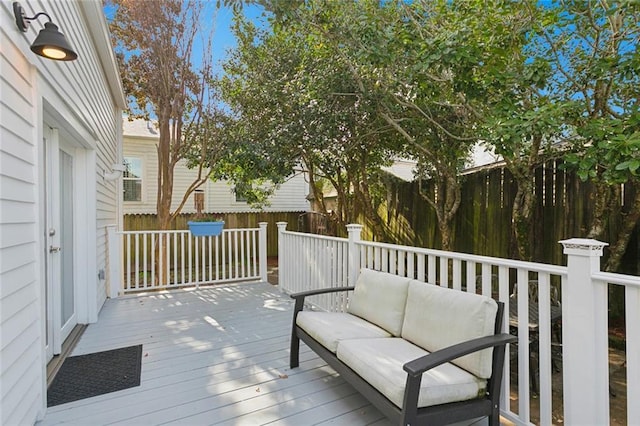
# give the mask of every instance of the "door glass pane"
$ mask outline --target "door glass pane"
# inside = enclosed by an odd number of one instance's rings
[[[64,326],[74,313],[74,293],[73,270],[73,183],[72,175],[73,173],[73,157],[62,150],[60,152],[60,221],[61,265],[62,307],[61,312],[62,316],[62,320],[61,324]]]
[[[47,282],[44,287],[45,295],[45,317],[46,321],[45,334],[45,341],[47,349],[47,363],[53,355],[51,328],[52,326],[52,317],[53,315],[50,304],[50,300],[51,296],[50,291],[50,278],[47,276]],[[49,205],[50,201],[48,191],[44,190],[44,205],[47,206],[46,211],[46,216],[43,239],[48,243],[49,241],[48,229],[51,224],[50,219]],[[50,179],[49,172],[49,154],[48,149],[49,141],[45,138],[43,138],[43,146],[48,147],[45,151],[45,160],[43,163],[45,178],[48,184]],[[51,266],[49,263],[49,244],[44,244],[42,254],[44,261],[47,274]]]

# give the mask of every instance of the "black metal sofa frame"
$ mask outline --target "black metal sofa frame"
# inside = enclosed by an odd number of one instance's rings
[[[299,344],[301,340],[341,375],[343,379],[349,383],[395,424],[406,426],[425,425],[442,425],[480,417],[488,416],[489,425],[500,425],[500,404],[499,400],[501,388],[506,344],[515,342],[518,338],[509,334],[501,333],[504,308],[504,304],[499,301],[495,324],[494,335],[479,338],[457,344],[406,363],[403,367],[407,374],[403,403],[403,407],[399,408],[349,367],[297,325],[296,321],[298,313],[303,310],[306,296],[354,290],[354,287],[337,287],[296,293],[289,296],[295,300],[290,351],[290,368],[296,368],[299,364]],[[487,392],[481,397],[469,400],[419,408],[417,406],[420,387],[423,373],[440,365],[463,356],[487,348],[494,348],[492,359],[492,374],[487,384]]]

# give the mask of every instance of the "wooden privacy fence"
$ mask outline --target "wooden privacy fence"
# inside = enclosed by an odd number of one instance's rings
[[[263,222],[267,223],[267,256],[273,257],[277,256],[277,231],[276,222],[285,221],[291,223],[297,223],[299,215],[306,212],[257,212],[253,213],[247,212],[245,213],[205,213],[205,215],[214,215],[222,218],[225,222],[225,229],[257,228],[259,223]],[[124,214],[124,231],[141,231],[145,230],[154,231],[159,229],[156,214]],[[187,222],[194,219],[195,214],[181,214],[176,218],[172,224],[172,230],[184,230],[188,229]]]
[[[495,167],[474,172],[463,176],[461,204],[453,223],[453,247],[457,251],[482,255],[513,258],[515,253],[511,214],[517,187],[512,174],[504,167]],[[561,160],[552,160],[537,168],[535,172],[534,187],[536,198],[531,234],[533,261],[560,264],[564,259],[562,248],[557,241],[570,237],[586,237],[594,214],[594,189],[591,183],[582,181],[572,172],[563,169]],[[436,248],[441,247],[435,211],[419,195],[418,183],[396,182],[387,183],[388,193],[385,208],[381,209],[388,230],[389,240],[401,244]],[[607,218],[603,240],[611,243],[615,240],[636,193],[640,189],[631,185],[621,185],[621,196],[614,209],[614,213]],[[640,227],[636,227],[618,272],[630,274],[640,274]],[[422,184],[425,192],[433,194],[433,185],[428,182]]]

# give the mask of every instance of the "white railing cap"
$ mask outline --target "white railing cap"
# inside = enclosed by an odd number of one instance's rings
[[[564,254],[570,255],[589,256],[602,256],[604,247],[608,245],[608,243],[602,242],[594,239],[574,238],[559,241],[564,246]]]

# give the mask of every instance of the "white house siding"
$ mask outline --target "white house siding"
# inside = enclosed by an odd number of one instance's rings
[[[79,323],[93,322],[106,297],[105,281],[98,279],[98,271],[106,268],[105,225],[118,221],[117,185],[103,180],[103,170],[120,161],[121,132],[119,123],[124,102],[108,40],[100,2],[56,1],[36,1],[22,0],[21,4],[29,17],[41,11],[48,13],[78,53],[80,59],[68,63],[46,60],[31,53],[29,46],[46,20],[45,16],[32,22],[27,33],[20,32],[14,22],[12,2],[0,2],[0,425],[33,424],[46,410],[45,300],[44,255],[46,248],[44,224],[45,210],[43,122],[47,121],[59,126],[61,135],[77,143],[76,189],[81,191],[80,214],[75,219],[77,246],[83,249],[75,270],[79,289],[76,307]]]
[[[208,181],[200,189],[204,189],[205,199],[205,212],[214,213],[249,212],[261,211],[272,212],[303,211],[309,211],[309,203],[306,198],[308,191],[308,185],[303,174],[299,173],[286,181],[269,200],[269,205],[260,210],[253,209],[246,202],[237,202],[233,188],[228,182],[220,181],[216,182]],[[124,156],[142,159],[142,200],[138,202],[124,202],[124,214],[156,214],[158,162],[156,149],[158,138],[153,126],[141,120],[128,121],[126,118],[123,125],[124,136],[123,147]],[[172,203],[172,210],[176,209],[181,201],[184,193],[197,175],[197,171],[186,167],[185,162],[179,162],[175,169],[174,176],[174,189]],[[183,213],[195,213],[193,194],[183,208]]]
[[[39,263],[37,257],[36,225],[37,219],[37,164],[35,140],[36,128],[30,118],[36,115],[33,97],[33,73],[29,64],[5,33],[7,28],[4,15],[0,32],[1,99],[0,108],[0,325],[0,401],[1,406],[0,423],[5,424],[32,422],[42,403],[41,382],[42,371],[39,287]]]

